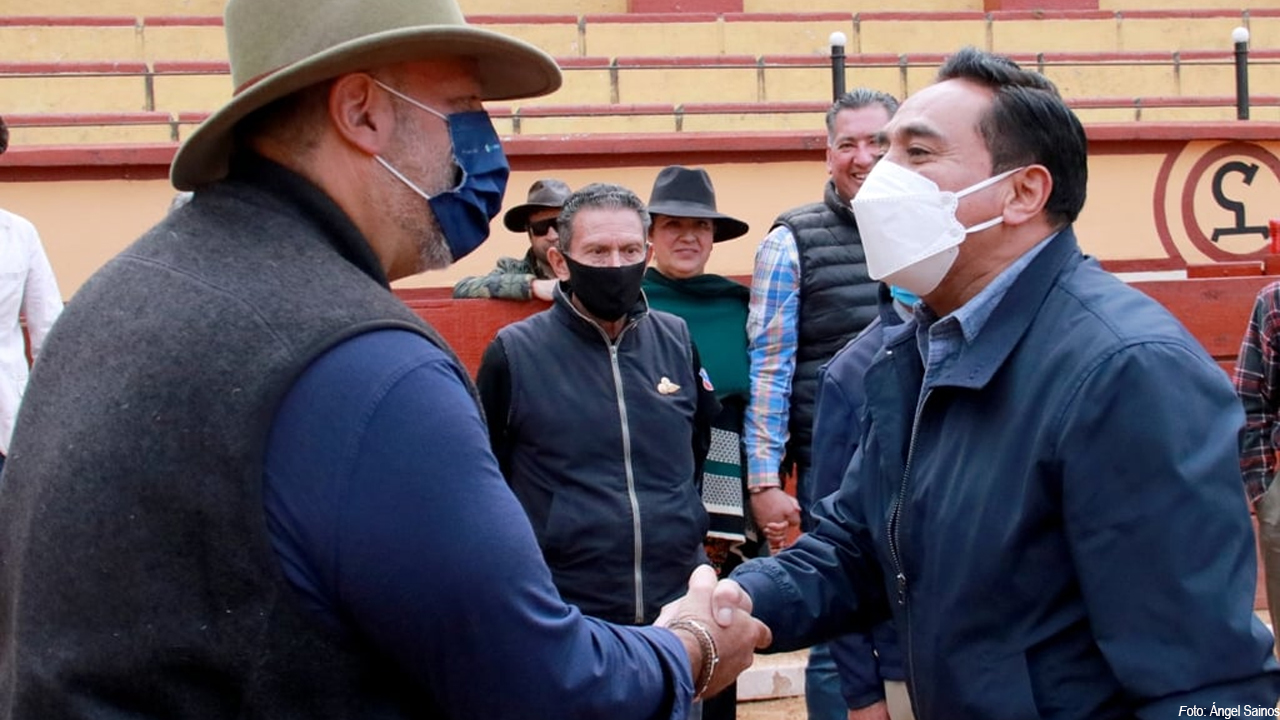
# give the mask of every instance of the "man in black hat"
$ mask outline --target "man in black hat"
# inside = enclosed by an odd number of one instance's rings
[[[465,277],[456,283],[453,290],[453,298],[489,298],[515,300],[528,300],[532,297],[547,301],[552,300],[552,289],[557,281],[547,258],[547,252],[559,239],[556,220],[565,199],[572,193],[566,183],[554,178],[536,180],[529,189],[527,203],[509,209],[504,215],[504,225],[512,232],[527,232],[531,247],[523,258],[501,257],[495,269],[486,275]]]

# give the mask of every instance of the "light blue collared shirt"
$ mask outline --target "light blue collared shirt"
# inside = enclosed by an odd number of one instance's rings
[[[1024,254],[1003,271],[974,297],[945,317],[939,318],[926,304],[918,303],[915,310],[917,344],[926,369],[922,391],[959,353],[965,345],[972,344],[1004,296],[1020,275],[1058,233],[1055,232]]]

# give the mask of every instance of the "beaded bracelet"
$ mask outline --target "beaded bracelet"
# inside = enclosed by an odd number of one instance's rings
[[[673,631],[680,629],[688,631],[698,643],[702,657],[701,671],[699,675],[700,679],[695,695],[695,699],[701,699],[703,695],[710,686],[714,672],[719,662],[718,649],[714,638],[706,625],[696,619],[685,617],[668,624],[668,629]]]

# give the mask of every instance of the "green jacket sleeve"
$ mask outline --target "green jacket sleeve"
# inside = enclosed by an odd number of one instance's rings
[[[457,282],[453,289],[453,298],[490,298],[516,300],[527,300],[531,298],[531,284],[535,277],[526,263],[522,260],[504,257],[499,259],[497,267],[487,275],[466,277]]]

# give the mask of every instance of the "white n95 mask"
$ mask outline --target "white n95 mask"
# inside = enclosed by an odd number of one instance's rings
[[[968,234],[992,227],[1003,221],[999,216],[966,229],[955,217],[960,198],[988,187],[1023,168],[1011,169],[956,192],[943,191],[931,180],[918,173],[883,159],[874,166],[851,203],[864,248],[870,277],[902,288],[919,296],[927,295],[937,287],[955,262],[959,246]]]

